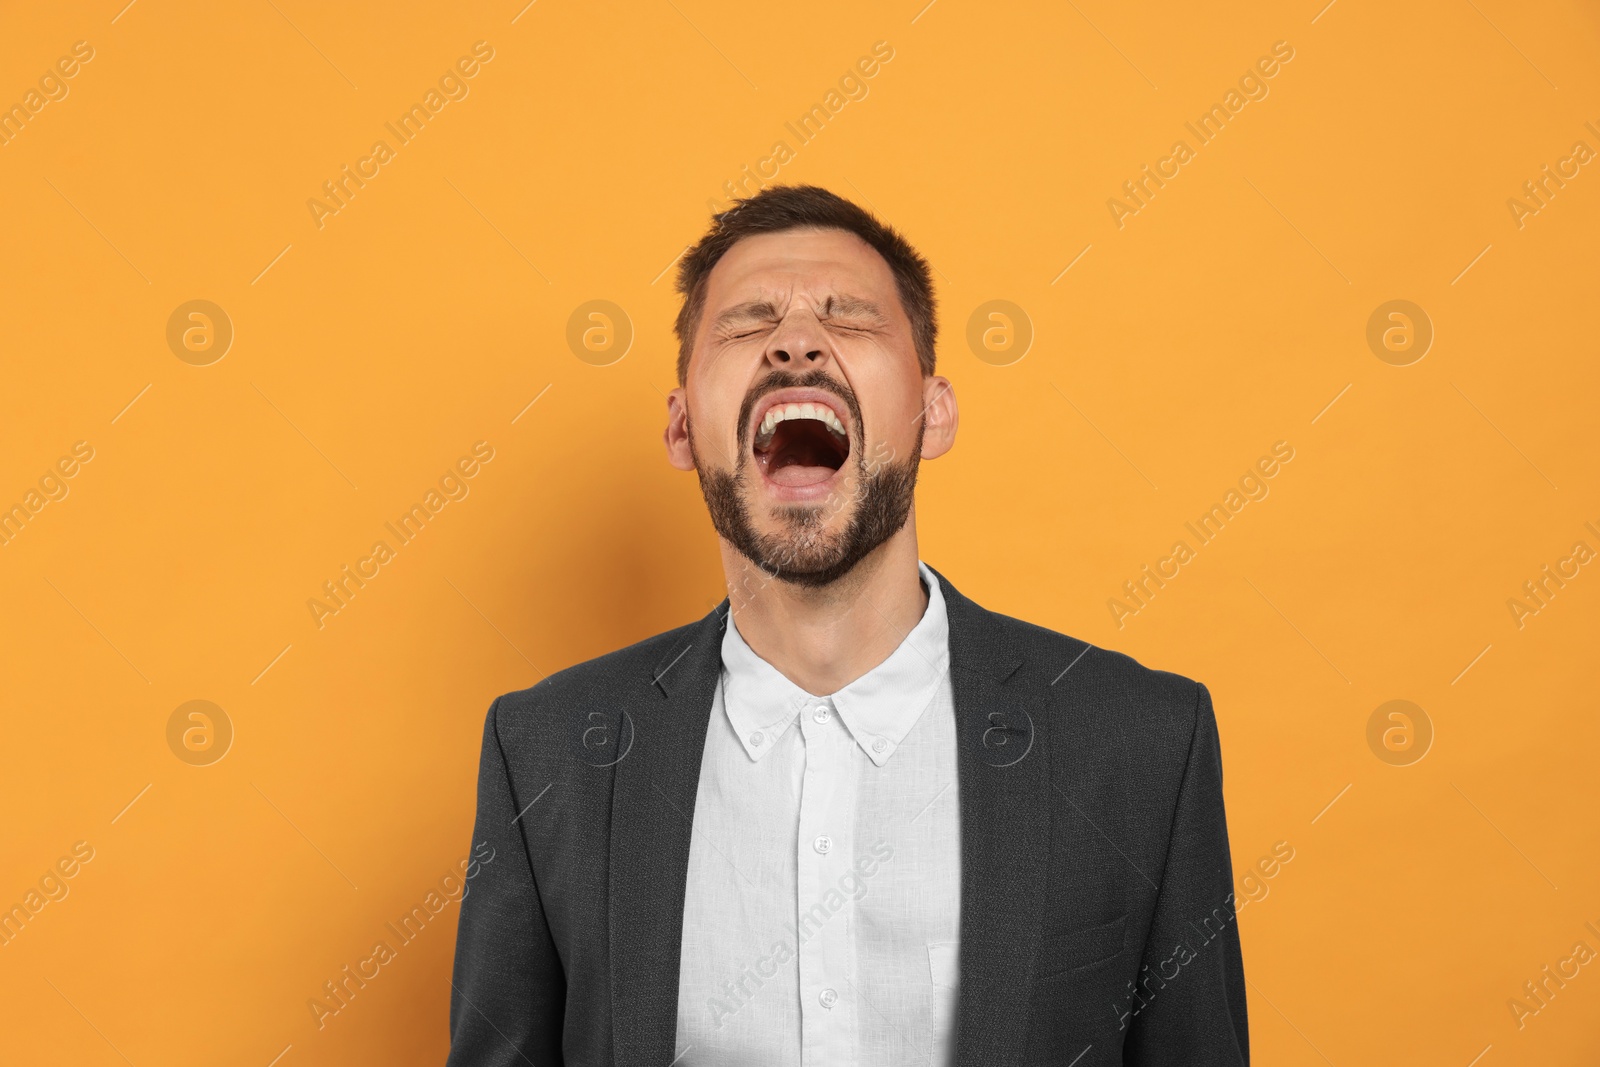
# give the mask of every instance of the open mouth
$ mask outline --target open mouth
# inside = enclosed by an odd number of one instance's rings
[[[757,465],[767,480],[776,485],[791,488],[819,486],[831,479],[845,463],[851,453],[847,420],[829,404],[815,397],[790,402],[780,397],[766,408],[753,433],[753,452]]]

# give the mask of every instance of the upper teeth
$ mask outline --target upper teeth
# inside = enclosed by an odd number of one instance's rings
[[[831,431],[842,437],[848,436],[844,426],[828,407],[822,404],[802,403],[775,406],[767,412],[758,431],[758,437],[765,437],[772,433],[778,423],[795,419],[811,419],[823,422]]]

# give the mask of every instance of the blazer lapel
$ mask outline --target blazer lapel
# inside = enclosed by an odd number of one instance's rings
[[[609,851],[609,938],[614,1061],[620,1067],[659,1067],[674,1062],[681,936],[693,814],[706,732],[721,667],[720,647],[729,608],[727,599],[688,631],[687,638],[667,652],[654,667],[645,699],[630,706],[634,734],[631,749],[617,764],[613,783]]]
[[[1041,932],[1050,837],[1050,700],[1048,692],[1018,675],[1024,657],[1005,637],[990,613],[963,596],[936,570],[947,606],[958,752],[957,763],[961,836],[961,890],[958,1000],[955,1041],[958,1067],[1014,1064],[1019,1061],[1027,1041],[1029,992]]]

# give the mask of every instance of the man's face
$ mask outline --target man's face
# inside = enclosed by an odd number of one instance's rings
[[[783,580],[806,586],[828,585],[903,527],[909,514],[920,457],[943,454],[953,441],[955,405],[946,379],[923,376],[892,273],[884,259],[856,235],[841,230],[799,229],[741,239],[725,254],[710,274],[684,386],[669,395],[668,452],[675,467],[697,470],[714,527],[749,560]]]

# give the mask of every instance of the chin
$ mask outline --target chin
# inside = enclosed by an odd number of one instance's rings
[[[715,529],[727,542],[771,578],[801,588],[822,588],[839,580],[903,528],[910,514],[917,469],[915,459],[905,464],[885,466],[872,474],[853,472],[860,492],[847,498],[847,508],[792,505],[749,507],[748,481],[746,471],[737,476],[722,471],[702,474],[702,486]],[[754,515],[767,514],[767,522],[755,522]]]
[[[796,508],[791,506],[773,509],[773,529],[757,532],[757,555],[750,558],[764,571],[780,580],[802,586],[826,585],[847,573],[857,560],[851,558],[851,545],[848,537],[849,517],[830,515],[825,507]]]

